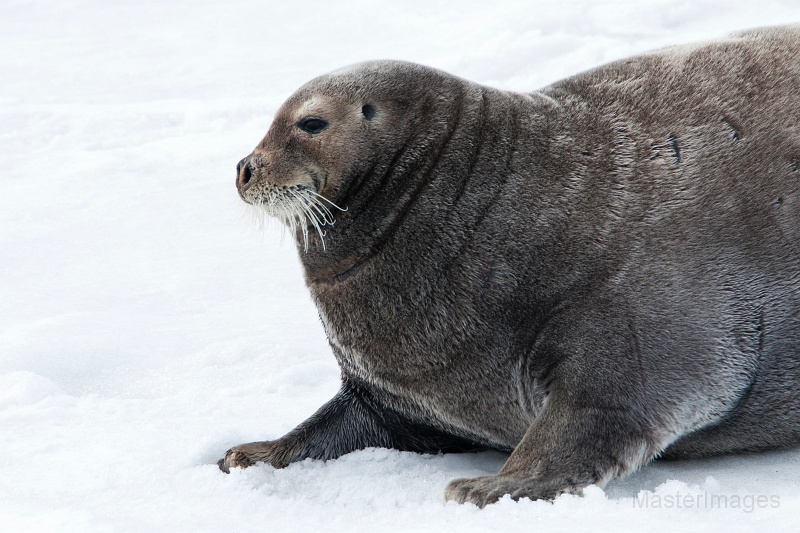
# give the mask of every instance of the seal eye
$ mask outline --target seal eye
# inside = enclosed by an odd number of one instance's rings
[[[325,120],[312,118],[310,119],[306,119],[300,122],[298,125],[300,128],[309,133],[314,134],[318,133],[324,129],[328,124]]]

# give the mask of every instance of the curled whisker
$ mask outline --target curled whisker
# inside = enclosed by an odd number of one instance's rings
[[[302,215],[304,215],[303,222],[307,219],[319,235],[324,250],[325,249],[324,236],[325,236],[324,231],[321,229],[321,225],[324,225],[324,221],[320,221],[316,213],[311,208],[307,199],[299,192],[293,189],[288,189],[288,193],[298,201],[294,204],[302,209]],[[306,252],[308,248],[307,233],[308,232],[304,231],[304,249]]]
[[[259,223],[262,227],[267,219],[266,215],[276,218],[281,222],[284,229],[282,240],[287,230],[298,239],[302,239],[303,250],[308,253],[309,245],[309,233],[314,232],[318,235],[321,248],[326,251],[325,233],[324,226],[333,226],[336,222],[334,211],[346,212],[347,208],[342,208],[324,196],[303,185],[296,185],[285,187],[270,186],[262,192],[260,197],[254,205]]]
[[[307,203],[307,207],[312,211],[318,219],[321,225],[333,225],[335,221],[332,213],[325,205],[320,203],[317,199],[312,196],[304,195],[304,199]]]
[[[336,209],[342,212],[346,212],[348,208],[342,208],[324,196],[317,193],[317,192],[309,190],[310,189],[305,189],[312,195],[316,198],[325,202]]]
[[[293,231],[296,235],[295,224],[300,228],[303,238],[303,246],[304,252],[308,252],[308,229],[307,218],[305,214],[304,207],[295,202],[290,201],[288,198],[284,197],[283,199],[292,213]]]

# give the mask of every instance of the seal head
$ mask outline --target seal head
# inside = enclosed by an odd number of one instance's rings
[[[359,212],[365,209],[359,203],[367,200],[370,194],[356,195],[366,184],[365,179],[390,166],[399,148],[409,145],[420,130],[434,131],[435,112],[442,113],[442,98],[433,97],[426,89],[436,77],[446,78],[442,73],[413,64],[400,62],[371,62],[339,71],[314,79],[302,87],[279,109],[268,133],[251,154],[238,163],[237,170],[237,188],[242,199],[265,210],[299,232],[304,250],[315,245],[325,248],[324,227],[334,224],[334,212],[345,210],[339,204]]]

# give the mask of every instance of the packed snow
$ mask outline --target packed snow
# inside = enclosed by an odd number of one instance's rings
[[[195,0],[116,2],[97,0],[6,0],[0,4],[0,426],[0,531],[735,531],[792,531],[800,521],[800,449],[691,461],[657,462],[630,477],[549,502],[505,499],[482,510],[443,501],[443,489],[450,478],[496,473],[505,459],[500,453],[430,456],[371,448],[328,462],[306,461],[278,470],[262,465],[224,475],[215,464],[231,444],[281,437],[338,390],[338,370],[305,287],[294,246],[275,223],[261,229],[247,213],[234,188],[234,167],[264,135],[277,108],[300,84],[317,75],[364,59],[391,58],[415,61],[499,88],[527,91],[609,61],[668,44],[708,39],[751,27],[800,21],[800,5],[794,0],[735,2],[716,0],[518,1],[430,0],[387,3],[364,1]]]

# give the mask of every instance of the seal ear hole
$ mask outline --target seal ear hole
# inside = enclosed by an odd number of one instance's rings
[[[375,109],[372,105],[366,104],[362,106],[361,111],[364,116],[367,120],[371,120],[375,117],[376,113]]]

